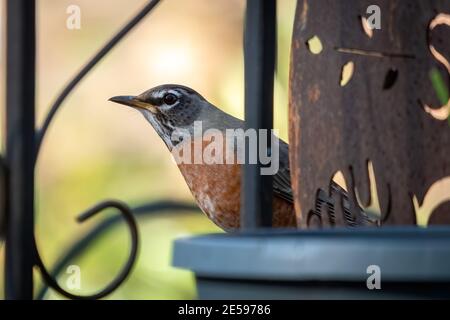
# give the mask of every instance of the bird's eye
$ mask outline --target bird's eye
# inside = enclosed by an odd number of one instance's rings
[[[178,99],[176,95],[169,93],[165,95],[163,99],[165,104],[168,105],[173,105]]]

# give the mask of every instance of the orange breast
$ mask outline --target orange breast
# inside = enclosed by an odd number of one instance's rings
[[[224,230],[238,229],[240,225],[241,165],[235,164],[194,164],[180,163],[178,166],[188,185],[199,206],[206,215],[216,224]],[[276,227],[292,227],[296,226],[295,217],[295,213],[293,205],[287,201],[278,197],[274,197],[273,202],[273,225]],[[203,148],[210,142],[203,142]],[[192,152],[192,161],[194,156]]]

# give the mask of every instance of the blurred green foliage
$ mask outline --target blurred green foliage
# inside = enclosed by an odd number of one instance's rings
[[[434,68],[430,71],[430,79],[431,81],[436,94],[439,100],[442,105],[446,105],[448,102],[450,98],[450,94],[447,86],[441,74],[438,69]],[[450,124],[450,117],[449,115],[448,120],[449,126]]]
[[[443,105],[447,103],[450,97],[449,94],[447,86],[440,72],[435,68],[433,68],[430,73],[430,78],[434,89],[439,100]]]

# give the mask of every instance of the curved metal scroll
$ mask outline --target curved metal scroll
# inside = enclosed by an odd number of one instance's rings
[[[82,254],[85,248],[89,246],[99,236],[119,223],[121,220],[121,216],[113,216],[104,220],[93,228],[87,233],[81,237],[71,245],[57,261],[52,269],[46,272],[48,274],[55,278],[60,274],[71,260]],[[169,211],[171,215],[174,214],[178,215],[187,211],[194,212],[200,212],[198,206],[191,203],[182,203],[169,200],[163,200],[154,202],[136,207],[131,209],[134,217],[137,218],[153,217],[154,215],[165,211]],[[43,300],[49,286],[45,285],[37,292],[36,299]]]
[[[43,278],[47,285],[65,297],[72,299],[99,299],[108,295],[121,285],[131,270],[136,259],[138,248],[138,232],[136,223],[132,213],[128,206],[126,204],[116,201],[111,200],[109,201],[105,201],[95,206],[83,213],[77,218],[78,222],[83,222],[104,210],[110,208],[114,208],[119,210],[126,222],[130,232],[131,238],[131,247],[128,259],[121,271],[114,280],[109,283],[104,289],[95,294],[85,296],[75,295],[64,290],[50,274],[45,267],[36,247],[35,246],[36,264],[41,272]]]
[[[131,270],[136,258],[138,246],[138,235],[137,226],[131,211],[127,205],[121,202],[112,200],[108,200],[100,203],[79,216],[78,221],[82,222],[103,210],[109,208],[115,208],[119,210],[127,223],[131,236],[131,247],[128,259],[122,270],[116,278],[108,285],[104,289],[93,295],[81,296],[70,293],[64,290],[50,274],[45,267],[37,249],[35,242],[35,253],[36,263],[47,285],[64,296],[73,299],[99,299],[104,297],[116,289],[126,278]],[[158,4],[161,0],[152,0],[135,16],[109,41],[102,48],[81,70],[68,84],[63,90],[53,104],[42,126],[37,133],[37,137],[34,164],[36,164],[40,149],[46,133],[55,115],[64,101],[67,97],[77,85],[108,52]]]

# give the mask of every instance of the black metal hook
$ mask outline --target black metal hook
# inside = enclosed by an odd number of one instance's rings
[[[131,270],[137,255],[138,243],[138,235],[137,226],[131,211],[127,205],[119,201],[109,200],[98,204],[78,217],[78,222],[82,222],[103,210],[109,208],[115,208],[119,210],[127,223],[131,233],[131,249],[129,257],[124,267],[117,277],[108,285],[104,289],[93,295],[81,296],[70,293],[63,289],[50,274],[45,267],[37,249],[36,242],[34,238],[35,263],[41,272],[43,278],[47,285],[52,288],[65,297],[72,299],[99,299],[104,297],[116,289],[125,279]],[[112,38],[100,49],[64,88],[51,107],[47,115],[41,128],[37,131],[34,156],[34,167],[36,164],[39,152],[46,133],[55,115],[64,101],[67,97],[77,85],[110,50],[133,28],[149,13],[150,13],[161,0],[151,0]]]
[[[96,205],[80,215],[77,219],[78,222],[83,222],[104,210],[110,208],[114,208],[119,210],[126,222],[129,228],[131,237],[131,247],[128,259],[121,271],[112,282],[111,282],[103,289],[97,293],[90,295],[83,296],[70,293],[61,287],[58,283],[50,274],[45,267],[37,249],[36,242],[34,240],[35,260],[35,264],[39,269],[46,284],[60,294],[71,299],[85,300],[92,299],[100,299],[111,293],[122,284],[129,274],[133,266],[137,256],[138,248],[138,232],[137,225],[130,208],[124,203],[113,200],[107,200]]]
[[[105,219],[95,226],[90,230],[72,243],[57,260],[48,273],[54,278],[56,278],[72,260],[80,256],[87,247],[100,235],[115,226],[121,222],[121,215],[115,215]],[[170,200],[160,200],[132,208],[133,216],[135,219],[150,218],[157,214],[164,212],[166,216],[169,215],[175,217],[186,212],[195,212],[200,213],[198,206],[192,203],[178,202]],[[40,300],[44,299],[48,287],[45,281],[36,295],[35,299]]]

